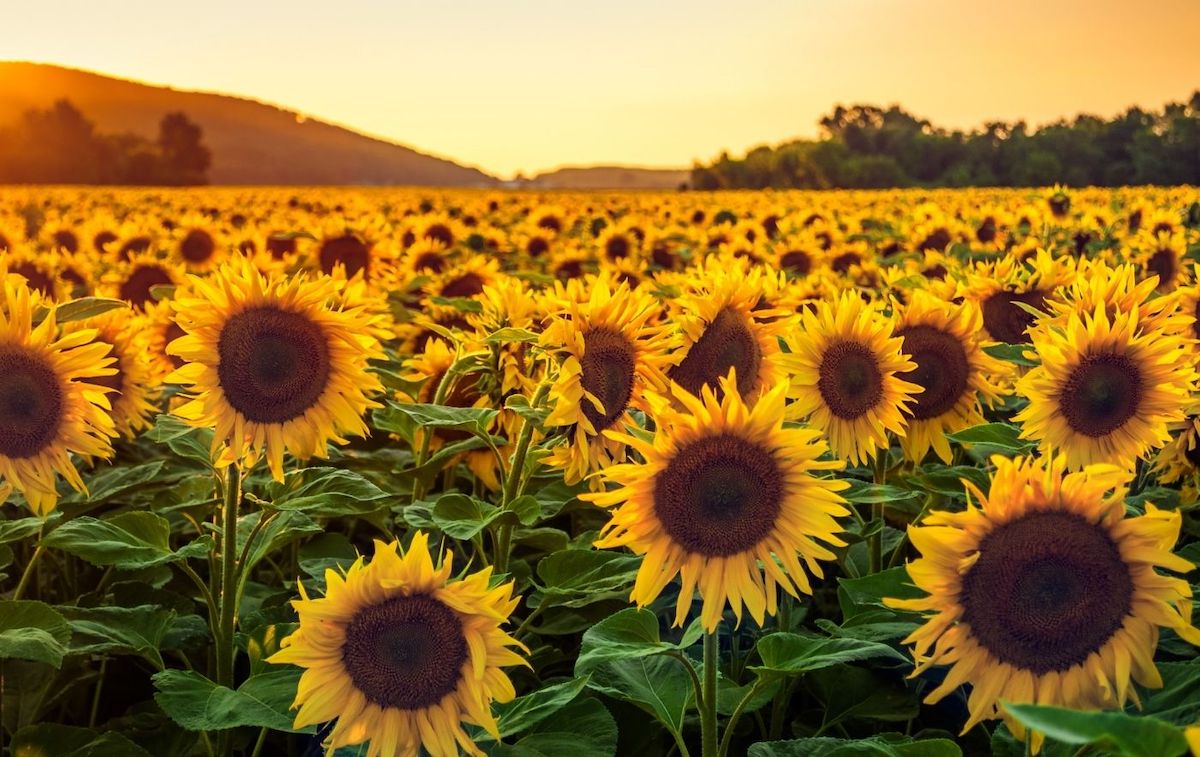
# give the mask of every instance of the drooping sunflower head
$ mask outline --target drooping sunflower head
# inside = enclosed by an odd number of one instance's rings
[[[1070,314],[1063,329],[1035,330],[1032,351],[1042,361],[1017,383],[1017,392],[1029,398],[1029,403],[1014,419],[1023,424],[1022,437],[1038,440],[1045,449],[1061,450],[1071,470],[1092,463],[1105,462],[1128,468],[1151,449],[1162,446],[1169,438],[1168,425],[1181,420],[1196,381],[1196,372],[1185,356],[1184,340],[1158,330],[1142,332],[1137,328],[1137,311],[1109,313],[1099,304],[1091,315]]]
[[[1181,528],[1181,514],[1148,507],[1144,516],[1127,517],[1125,505],[1127,474],[1111,465],[1096,465],[1068,474],[1063,458],[997,458],[988,495],[966,484],[977,503],[960,512],[935,511],[908,532],[921,557],[907,566],[911,581],[928,595],[917,599],[888,601],[893,607],[925,613],[928,621],[905,640],[913,646],[917,676],[933,665],[950,666],[943,682],[925,700],[934,703],[968,682],[972,687],[965,733],[981,721],[1001,716],[1000,701],[1087,709],[1121,707],[1135,695],[1130,680],[1152,688],[1163,684],[1153,661],[1160,626],[1167,626],[1191,643],[1200,643],[1200,633],[1191,624],[1191,590],[1184,580],[1158,574],[1160,568],[1184,573],[1195,567],[1171,552]],[[1009,726],[1021,738],[1025,733],[1019,724],[1009,719]]]
[[[774,386],[780,379],[778,335],[784,332],[790,324],[789,313],[756,308],[761,298],[762,269],[719,268],[713,265],[699,273],[680,297],[670,302],[672,317],[681,331],[683,358],[669,371],[669,378],[689,393],[699,395],[704,386],[718,390],[720,380],[732,368],[736,370],[738,392],[749,402]]]
[[[892,320],[854,294],[846,293],[832,303],[823,301],[803,313],[799,328],[784,335],[788,351],[782,362],[790,377],[789,394],[795,399],[789,410],[823,432],[835,455],[856,464],[873,459],[878,449],[888,447],[888,431],[902,437],[906,423],[904,410],[922,390],[920,386],[900,379],[900,375],[915,370],[917,365],[901,352],[902,339],[894,335]]]
[[[222,444],[229,446],[218,462],[244,461],[251,466],[264,452],[273,476],[282,481],[284,451],[302,459],[326,455],[328,442],[345,443],[344,434],[365,435],[368,430],[361,417],[368,408],[379,406],[368,396],[382,388],[377,378],[367,370],[367,359],[382,355],[363,310],[333,307],[336,293],[331,279],[298,277],[267,280],[247,260],[237,258],[205,279],[191,278],[188,286],[171,303],[184,335],[170,344],[167,351],[186,362],[167,379],[188,387],[192,398],[175,412],[194,426],[214,428],[214,455]]]
[[[23,277],[10,274],[0,262],[0,502],[14,489],[22,494],[35,514],[45,518],[54,508],[58,499],[56,480],[60,475],[77,491],[86,490],[70,456],[104,457],[111,453],[110,438],[116,435],[106,389],[93,382],[113,373],[108,345],[94,342],[95,330],[81,329],[63,333],[57,323],[53,306],[36,326],[33,312],[41,306],[40,298],[30,291]]]
[[[413,757],[423,752],[438,757],[455,757],[461,749],[469,754],[482,755],[462,725],[477,725],[499,740],[498,726],[490,708],[493,701],[509,702],[516,694],[503,668],[527,663],[515,649],[525,648],[501,628],[520,601],[512,596],[513,583],[494,583],[490,567],[458,579],[452,578],[452,552],[447,550],[439,566],[434,564],[425,534],[418,532],[402,555],[398,543],[375,542],[375,553],[369,564],[360,557],[343,575],[329,569],[324,597],[310,598],[301,582],[301,598],[293,602],[301,625],[268,661],[304,667],[295,701],[297,728],[337,719],[325,742],[329,750],[369,742],[369,757]]]
[[[657,429],[653,442],[609,430],[606,434],[635,448],[644,462],[613,465],[599,474],[612,490],[583,496],[601,506],[615,508],[596,546],[608,548],[626,546],[644,557],[631,598],[641,607],[651,603],[677,575],[682,579],[674,623],[682,626],[698,588],[703,599],[701,618],[706,630],[714,630],[728,603],[739,620],[744,606],[758,623],[775,611],[778,585],[794,596],[812,591],[808,575],[822,576],[819,561],[834,558],[829,546],[842,546],[837,518],[848,513],[839,492],[847,483],[817,476],[819,472],[842,468],[842,462],[822,458],[827,449],[818,431],[783,427],[785,385],[780,384],[749,407],[735,390],[736,376],[723,378],[723,399],[707,386],[697,398],[676,385],[672,389],[683,410],[664,406],[655,419]]]
[[[669,364],[672,336],[657,320],[660,309],[658,302],[645,292],[620,284],[614,290],[604,279],[596,279],[587,300],[563,299],[541,336],[541,347],[554,351],[562,363],[550,394],[554,406],[544,425],[567,428],[567,440],[554,451],[549,463],[564,469],[567,482],[573,484],[591,472],[625,458],[625,444],[603,434],[608,429],[622,430],[630,422],[629,409],[649,410],[649,392],[665,390],[664,368]]]
[[[895,333],[902,341],[902,352],[917,366],[913,370],[899,374],[899,378],[923,388],[905,412],[908,417],[907,431],[899,443],[909,459],[920,462],[931,447],[944,462],[949,462],[952,454],[946,433],[982,423],[981,402],[996,402],[1001,394],[996,380],[1007,372],[1005,365],[987,355],[982,348],[982,316],[977,306],[968,301],[956,304],[936,299],[923,290],[913,290],[910,301],[899,314]]]

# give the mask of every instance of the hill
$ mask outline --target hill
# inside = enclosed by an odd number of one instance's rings
[[[523,185],[535,189],[597,189],[630,190],[676,189],[690,179],[690,171],[683,169],[655,169],[613,166],[564,167],[537,175]]]
[[[0,123],[8,123],[30,108],[45,108],[60,98],[68,98],[103,132],[130,132],[153,139],[164,114],[180,110],[203,128],[204,140],[214,155],[208,178],[214,184],[270,184],[291,185],[402,184],[440,186],[492,186],[497,180],[481,171],[422,153],[405,146],[367,136],[275,106],[233,96],[185,91],[150,85],[52,65],[22,62],[0,62]]]

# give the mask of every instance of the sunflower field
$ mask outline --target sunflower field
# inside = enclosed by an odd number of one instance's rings
[[[1018,755],[1200,755],[1200,634],[1191,608],[1200,573],[1200,190],[1185,188],[583,194],[403,189],[0,190],[0,753],[18,757],[409,755],[763,757]]]

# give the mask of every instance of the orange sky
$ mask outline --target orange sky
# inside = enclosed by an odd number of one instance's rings
[[[1155,108],[1200,89],[1200,0],[1137,2],[1048,0],[982,3],[963,0],[612,0],[597,2],[570,0],[459,0],[453,3],[375,1],[260,3],[224,0],[188,4],[144,0],[98,3],[87,0],[27,0],[20,11],[6,14],[0,57],[69,65],[181,88],[228,92],[272,102],[508,176],[568,164],[610,163],[682,167],[727,148],[736,154],[755,144],[816,134],[816,120],[839,102],[899,103],[916,114],[948,127],[973,127],[989,119],[1046,121],[1083,111],[1109,116],[1132,104]]]

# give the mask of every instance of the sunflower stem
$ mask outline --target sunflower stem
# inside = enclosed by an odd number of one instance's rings
[[[714,629],[703,636],[703,700],[699,702],[702,736],[702,757],[718,757],[719,753],[717,727],[717,676],[718,654],[718,630]]]
[[[34,551],[21,576],[12,598],[14,601],[21,599],[35,571],[36,566],[44,550],[40,539]]]
[[[536,425],[530,418],[524,418],[508,472],[503,485],[501,509],[506,511],[518,496],[521,490],[526,459]],[[497,574],[507,573],[511,546],[513,526],[508,524],[498,526],[496,542],[496,551],[492,563]],[[538,387],[530,403],[531,408],[537,408],[545,397],[550,387],[549,382],[543,381]]]
[[[214,636],[218,644],[217,669],[217,683],[229,688],[234,689],[234,663],[236,655],[235,630],[237,611],[237,529],[241,479],[239,466],[235,462],[227,467],[222,510],[221,554],[221,585],[219,602],[220,608],[219,628]]]
[[[878,521],[878,526],[869,538],[869,574],[879,573],[882,567],[883,534],[885,511],[885,504],[881,501],[871,503],[871,523],[873,528]],[[877,487],[886,483],[888,454],[883,450],[876,458],[874,468],[874,482]]]

